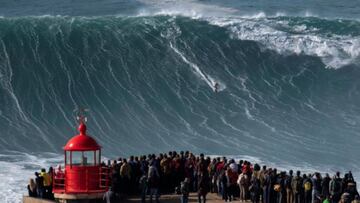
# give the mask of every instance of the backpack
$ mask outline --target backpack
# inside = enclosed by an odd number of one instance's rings
[[[293,178],[291,186],[292,186],[292,190],[296,193],[299,193],[301,191],[302,183],[301,179],[298,177],[294,177],[296,178]]]
[[[304,187],[305,191],[310,191],[312,189],[312,185],[311,185],[310,181],[306,181],[304,184]]]
[[[240,184],[243,185],[247,184],[247,176],[248,175],[244,174],[240,177]]]

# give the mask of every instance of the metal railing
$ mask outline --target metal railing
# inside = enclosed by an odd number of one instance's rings
[[[108,190],[110,182],[110,173],[111,169],[108,167],[102,166],[100,169],[100,188]]]
[[[63,172],[64,173],[62,178],[60,178],[56,176],[56,172],[55,169],[53,169],[52,176],[53,192],[56,193],[64,193],[65,191],[65,184],[66,178],[65,180],[66,174]]]

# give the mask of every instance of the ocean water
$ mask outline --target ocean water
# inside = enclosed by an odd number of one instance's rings
[[[88,117],[88,132],[102,144],[104,157],[113,158],[174,150],[185,150],[212,155],[226,155],[236,158],[244,158],[263,164],[284,169],[329,172],[352,170],[357,180],[360,176],[360,133],[360,107],[360,2],[327,0],[319,1],[265,1],[205,0],[191,1],[159,0],[47,1],[10,1],[0,0],[0,198],[8,202],[21,202],[21,197],[26,191],[26,184],[36,169],[62,163],[62,148],[68,139],[77,133],[74,109],[81,107],[89,108]],[[214,91],[215,82],[219,84],[219,93]]]

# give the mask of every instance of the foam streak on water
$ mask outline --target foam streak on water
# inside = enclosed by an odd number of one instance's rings
[[[221,91],[225,89],[226,87],[221,81],[217,80],[216,80],[209,75],[203,73],[197,65],[191,62],[175,47],[170,42],[170,46],[174,51],[174,52],[178,54],[185,63],[189,65],[200,78],[205,81],[212,90],[215,91],[215,89],[215,84],[219,84],[219,89],[217,90],[216,91]]]

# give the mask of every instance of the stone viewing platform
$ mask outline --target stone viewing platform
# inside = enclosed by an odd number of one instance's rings
[[[179,203],[180,201],[180,196],[182,195],[178,195],[172,194],[174,195],[162,195],[160,198],[160,203]],[[219,196],[215,193],[208,193],[207,196],[206,202],[209,203],[222,203],[225,201],[223,200],[222,200],[221,196]],[[126,199],[121,201],[123,203],[141,203],[141,199],[138,197],[130,197]],[[197,193],[190,193],[189,198],[189,202],[198,202],[197,195]],[[238,199],[234,200],[236,201],[240,200]],[[250,201],[245,201],[248,202],[250,203]]]
[[[179,203],[180,201],[180,196],[182,195],[169,194],[167,195],[163,195],[159,198],[160,202],[161,203]],[[55,203],[55,201],[48,200],[24,196],[23,199],[23,203]],[[225,202],[221,199],[221,197],[214,193],[209,193],[207,196],[207,203],[221,203]],[[138,196],[131,196],[129,197],[116,202],[127,203],[141,203],[141,198]],[[189,203],[194,202],[198,202],[197,195],[197,193],[190,193],[189,198]],[[247,201],[245,202],[249,202],[251,201]]]

